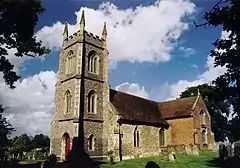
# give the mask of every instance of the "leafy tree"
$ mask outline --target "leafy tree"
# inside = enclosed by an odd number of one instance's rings
[[[6,109],[1,106],[3,105],[0,105],[0,162],[3,161],[4,161],[7,150],[7,147],[9,143],[9,136],[14,130],[11,125],[7,120],[5,117],[4,118],[2,114],[4,111]]]
[[[50,141],[49,137],[42,134],[37,134],[37,136],[36,134],[32,140],[32,147],[35,148],[40,148],[49,147],[50,145]]]
[[[15,156],[19,155],[20,156],[20,160],[21,158],[22,160],[23,152],[29,152],[31,149],[31,141],[27,134],[23,134],[21,135],[15,139],[15,140],[12,145],[12,152]]]
[[[213,7],[211,10],[205,13],[204,18],[206,22],[202,24],[198,25],[195,23],[196,27],[203,26],[212,26],[217,27],[217,26],[221,27],[223,31],[229,32],[229,37],[225,39],[217,39],[213,44],[215,49],[211,50],[210,56],[214,57],[215,61],[215,66],[226,66],[227,70],[224,74],[218,77],[214,82],[216,85],[218,90],[230,100],[234,108],[234,112],[240,114],[240,23],[240,0],[219,0]]]
[[[201,85],[199,85],[194,87],[190,87],[185,90],[185,91],[181,93],[180,97],[183,98],[185,97],[196,96],[199,90],[203,99],[204,102],[211,116],[212,130],[215,134],[215,141],[222,141],[227,137],[229,136],[230,131],[229,129],[227,117],[222,114],[224,114],[229,115],[230,111],[229,109],[230,105],[228,101],[224,99],[224,97],[221,93],[217,92],[216,87],[205,84]]]
[[[231,134],[230,134],[229,138],[231,142],[234,142],[240,140],[240,130],[239,132],[240,124],[240,120],[239,116],[236,116],[236,117],[231,120],[230,119],[229,125]]]
[[[41,41],[37,41],[34,35],[34,30],[36,25],[38,21],[38,15],[44,11],[40,0],[13,0],[15,1],[7,0],[1,0],[0,3],[0,72],[2,72],[6,83],[10,88],[14,88],[14,82],[21,78],[13,70],[13,66],[6,57],[8,54],[8,49],[17,49],[15,56],[19,57],[26,56],[34,57],[37,55],[41,56],[50,51],[41,45]]]

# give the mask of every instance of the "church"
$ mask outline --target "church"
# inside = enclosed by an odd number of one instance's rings
[[[95,35],[85,30],[85,21],[84,12],[82,12],[79,28],[79,30],[69,37],[67,22],[63,31],[63,42],[59,58],[58,77],[55,90],[54,109],[53,119],[51,123],[50,144],[50,153],[56,155],[60,160],[65,160],[73,145],[73,139],[78,137],[82,132],[82,138],[84,149],[91,157],[102,157],[107,156],[109,152],[112,152],[116,160],[121,160],[159,154],[162,150],[168,146],[191,145],[196,145],[201,149],[210,149],[214,141],[214,135],[211,130],[211,118],[200,94],[194,97],[184,98],[163,102],[153,101],[122,92],[111,89],[108,82],[108,60],[107,37],[107,30],[106,23],[104,23],[101,37]],[[83,127],[79,127],[81,121]]]

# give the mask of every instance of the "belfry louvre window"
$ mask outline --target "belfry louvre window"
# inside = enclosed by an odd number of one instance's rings
[[[72,99],[71,101],[72,97],[71,94],[69,90],[68,89],[65,93],[65,104],[64,102],[65,106],[65,113],[69,113],[71,109],[71,103]]]
[[[65,62],[65,73],[68,74],[73,73],[75,69],[76,63],[76,59],[74,58],[76,58],[73,51],[70,51],[67,56]]]
[[[88,112],[91,113],[96,113],[97,107],[97,97],[96,93],[92,90],[91,90],[88,95]]]
[[[97,74],[99,73],[99,66],[100,62],[98,54],[94,51],[91,51],[88,55],[88,71],[92,73]]]

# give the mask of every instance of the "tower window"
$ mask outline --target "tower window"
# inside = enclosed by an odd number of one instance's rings
[[[88,149],[89,151],[93,151],[94,149],[95,143],[95,139],[93,135],[91,134],[88,139]]]
[[[75,64],[76,66],[75,62],[76,64],[75,56],[73,52],[74,51],[70,51],[67,56],[65,62],[65,73],[68,74],[73,73],[75,69]]]
[[[93,90],[89,92],[88,97],[88,112],[91,113],[96,113],[97,103],[97,95],[96,94]]]
[[[135,127],[134,132],[134,136],[133,134],[134,138],[134,147],[139,147],[139,140],[140,142],[139,137],[140,139],[139,135],[139,131],[137,127]]]
[[[88,56],[88,71],[95,74],[98,74],[99,70],[99,66],[100,62],[99,64],[100,61],[98,56],[96,52],[95,51],[91,51]]]
[[[69,90],[67,90],[65,94],[65,112],[68,113],[70,112],[71,108],[71,95]]]

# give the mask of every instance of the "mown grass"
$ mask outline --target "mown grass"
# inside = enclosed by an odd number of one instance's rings
[[[202,153],[201,151],[199,156],[187,156],[184,154],[176,154],[176,161],[174,162],[170,162],[167,160],[167,156],[154,156],[150,157],[133,159],[129,160],[125,160],[114,164],[115,165],[105,164],[99,166],[102,168],[144,168],[147,163],[151,161],[155,162],[160,168],[208,168],[212,167],[213,168],[217,168],[217,167],[214,163],[214,158],[218,157],[218,153],[210,151],[203,151]]]

